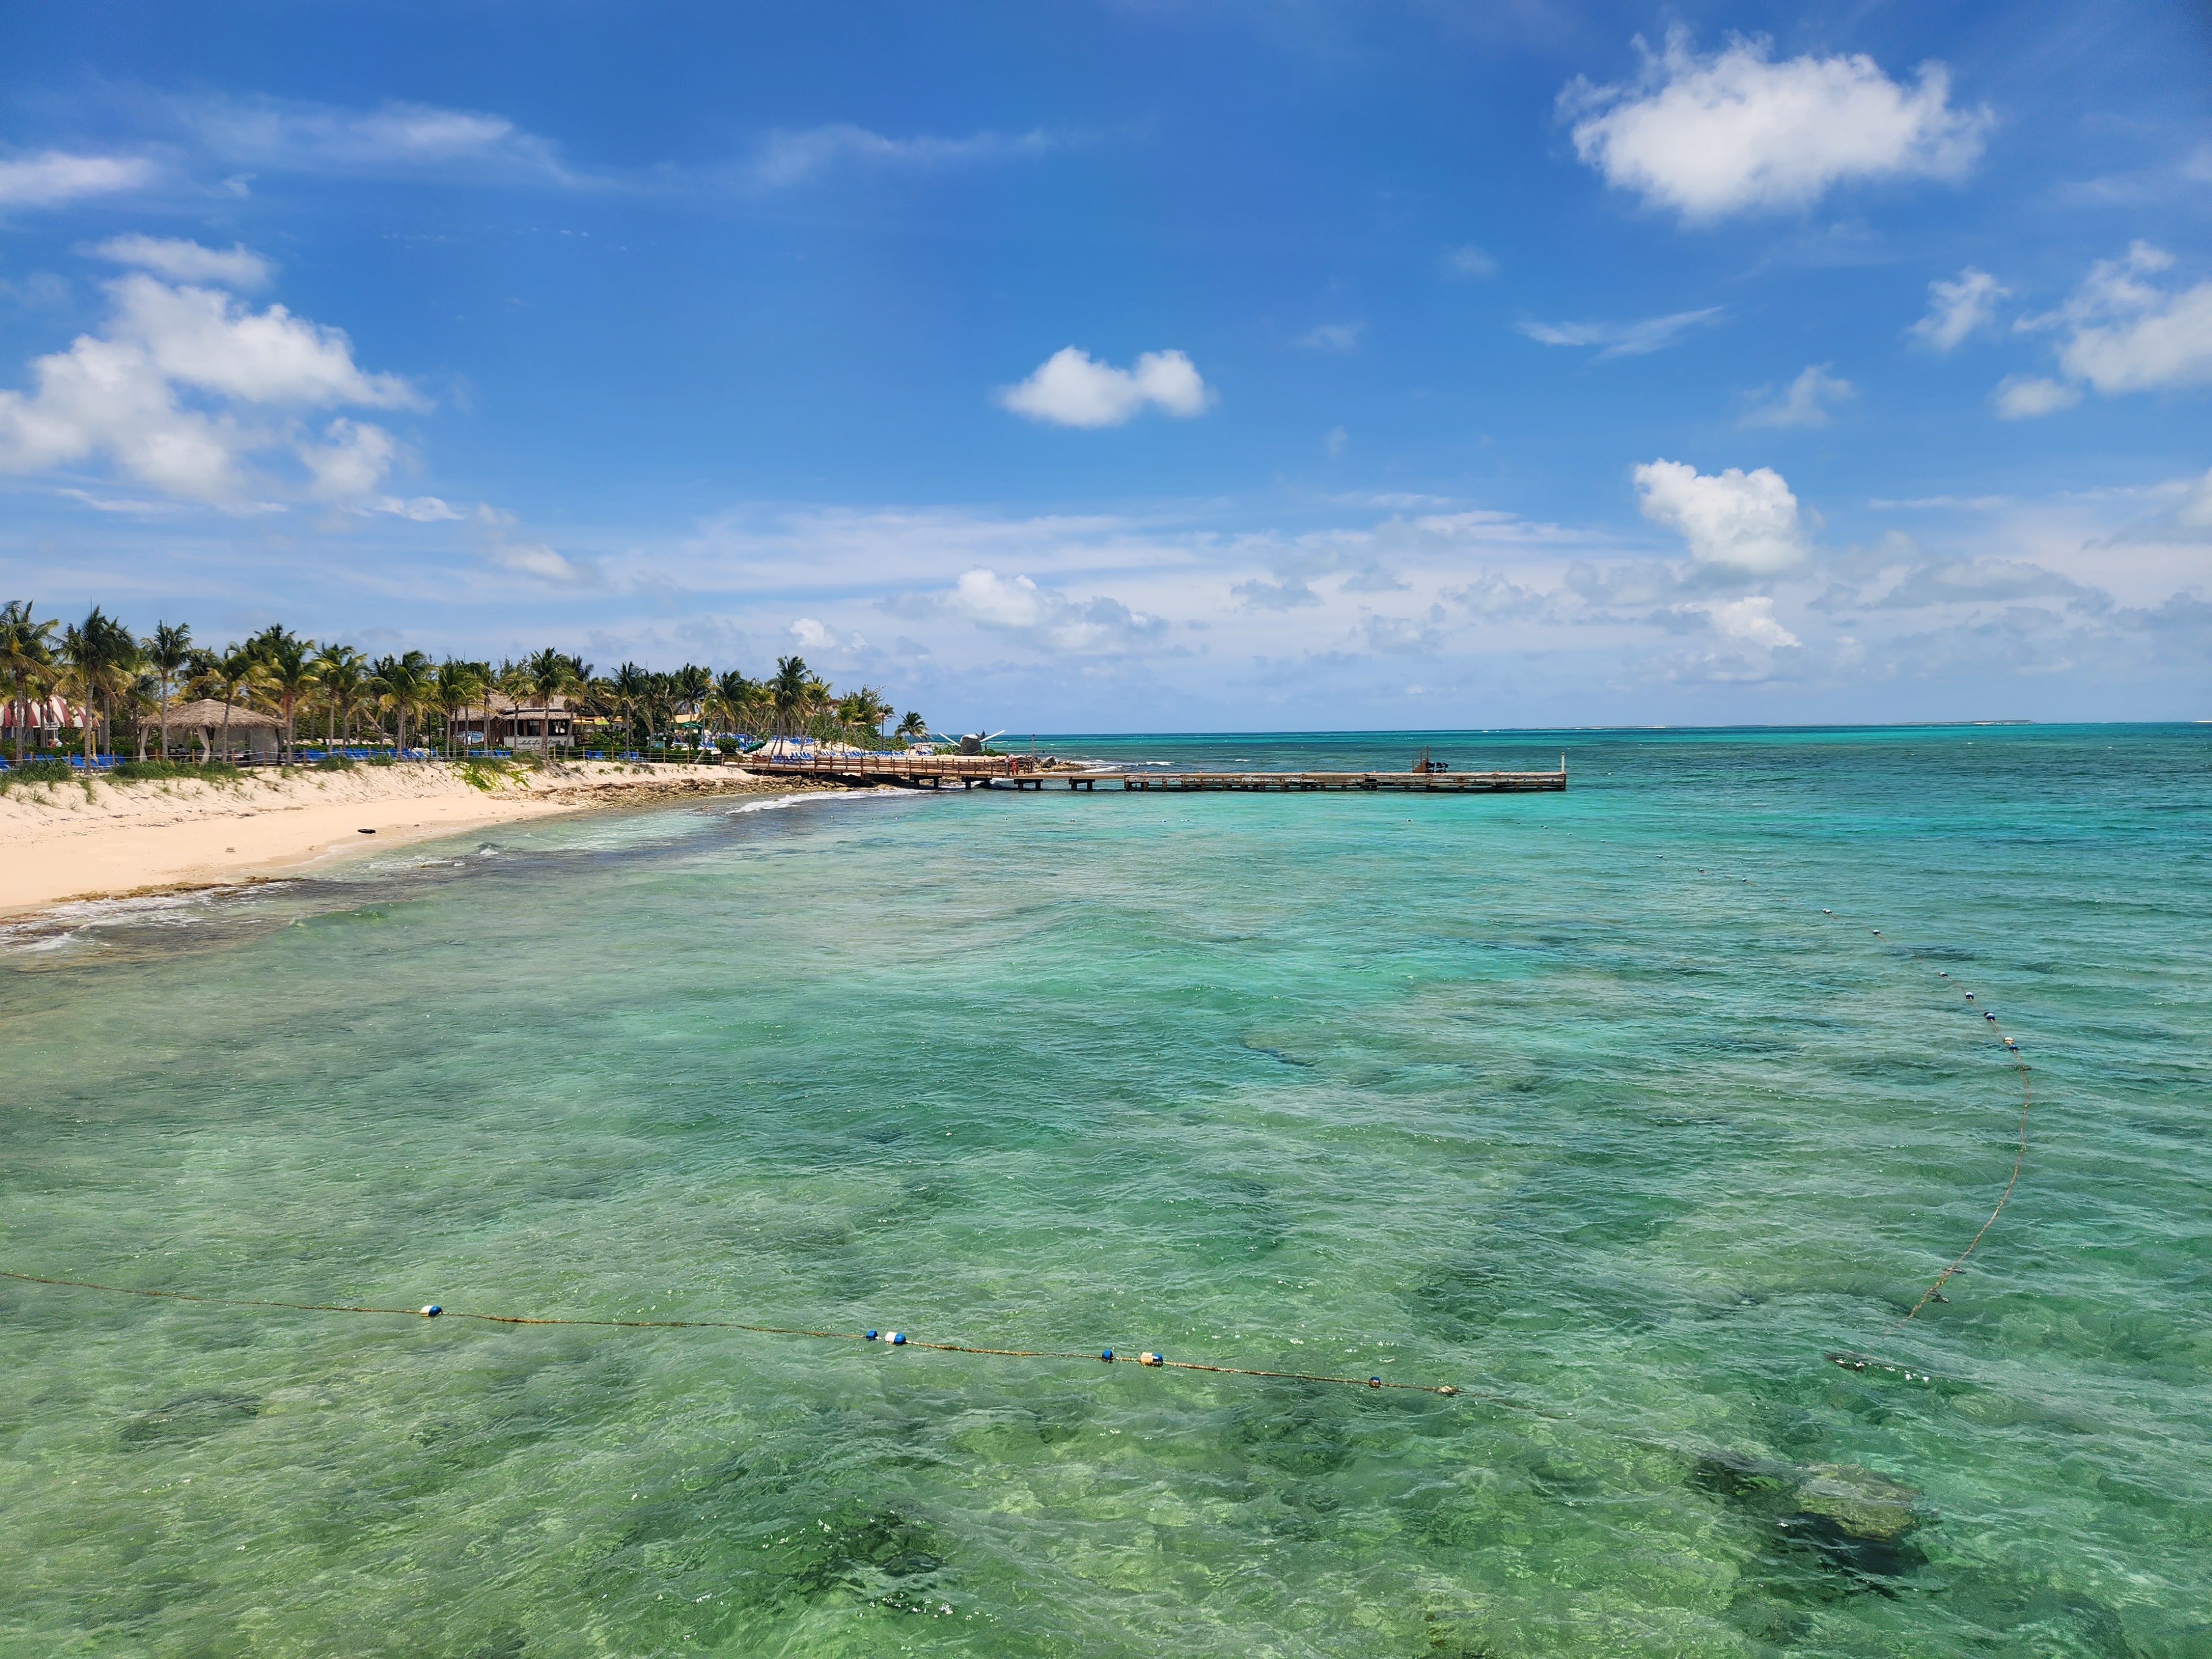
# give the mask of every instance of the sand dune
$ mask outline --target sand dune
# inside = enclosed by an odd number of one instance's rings
[[[524,773],[488,791],[476,787],[459,769],[435,763],[359,768],[349,772],[252,773],[234,784],[193,781],[15,786],[0,796],[0,915],[74,899],[235,882],[299,872],[370,848],[431,837],[469,827],[566,811],[701,794],[787,789],[733,768],[642,767],[589,762],[550,773]]]

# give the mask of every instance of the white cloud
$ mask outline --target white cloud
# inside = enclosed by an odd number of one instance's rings
[[[302,444],[298,448],[299,458],[315,479],[311,493],[326,499],[349,501],[368,495],[380,484],[396,456],[397,447],[389,434],[379,426],[340,417],[331,422],[324,434],[328,441],[323,445]]]
[[[153,181],[158,169],[144,157],[76,155],[51,151],[38,156],[18,160],[0,160],[0,208],[53,206],[81,198],[142,188]]]
[[[218,290],[167,285],[140,273],[107,284],[115,311],[104,334],[81,334],[67,349],[33,361],[34,392],[0,391],[0,471],[34,472],[108,453],[126,472],[173,495],[211,501],[235,501],[245,486],[240,465],[250,454],[289,445],[315,477],[318,494],[332,495],[348,481],[381,477],[373,453],[383,434],[341,421],[323,445],[297,441],[265,417],[302,407],[414,406],[422,401],[403,379],[361,370],[343,333],[293,316],[281,305],[251,313]]]
[[[842,640],[830,628],[817,618],[803,617],[793,621],[788,630],[803,648],[814,651],[857,652],[867,649],[867,640],[857,631]]]
[[[1055,141],[1042,129],[1012,136],[985,132],[952,139],[926,135],[898,139],[851,124],[831,124],[810,130],[773,131],[749,172],[755,184],[777,188],[801,183],[842,163],[859,163],[922,170],[1036,156],[1053,148]]]
[[[1344,323],[1318,325],[1297,339],[1295,343],[1303,348],[1335,353],[1348,352],[1357,346],[1367,325],[1364,319]]]
[[[1896,177],[1958,178],[1978,158],[1992,118],[1987,110],[1961,111],[1950,106],[1948,72],[1940,63],[1922,65],[1915,86],[1894,82],[1866,55],[1770,60],[1765,40],[1737,39],[1710,57],[1695,52],[1687,30],[1676,27],[1656,57],[1638,40],[1644,67],[1633,84],[1598,87],[1578,76],[1559,96],[1562,113],[1577,117],[1571,135],[1578,156],[1615,186],[1639,192],[1650,204],[1673,209],[1687,222],[1709,222],[1736,212],[1808,208],[1838,183]]]
[[[92,249],[94,255],[114,263],[137,266],[182,283],[213,282],[232,289],[258,289],[268,281],[272,271],[269,262],[239,242],[228,250],[210,248],[186,239],[158,239],[140,234],[113,237]]]
[[[1543,344],[1557,346],[1603,346],[1595,361],[1651,353],[1673,344],[1690,330],[1711,323],[1722,315],[1723,307],[1713,307],[1626,323],[1588,322],[1551,324],[1528,320],[1516,325],[1518,332]]]
[[[413,522],[461,521],[468,516],[438,497],[424,495],[404,499],[393,496],[381,496],[362,505],[357,510],[364,513],[396,517]]]
[[[1324,437],[1323,448],[1331,460],[1341,459],[1348,445],[1350,434],[1343,426],[1340,425],[1332,428]]]
[[[2052,314],[2024,321],[2022,328],[2063,327],[2069,333],[2060,350],[2061,367],[2069,377],[2087,382],[2103,394],[2212,384],[2212,280],[2175,292],[2143,280],[2171,269],[2172,255],[2147,242],[2136,241],[2122,260],[2100,261],[2066,305]]]
[[[1081,600],[1042,586],[1026,574],[1006,578],[987,568],[975,567],[961,574],[943,604],[948,612],[985,629],[1024,636],[1031,644],[1072,653],[1123,651],[1164,631],[1165,623],[1103,595]]]
[[[588,568],[566,557],[544,542],[515,544],[503,544],[495,546],[489,554],[494,563],[513,573],[560,585],[574,586],[586,584],[594,580],[594,573]]]
[[[1856,396],[1856,389],[1850,381],[1828,374],[1829,365],[1808,366],[1777,398],[1765,401],[1766,387],[1754,396],[1754,402],[1740,423],[1747,427],[1815,427],[1826,425],[1830,418],[1828,404]]]
[[[289,100],[218,98],[176,101],[173,114],[218,161],[276,172],[375,175],[404,173],[513,178],[574,186],[598,182],[565,167],[555,145],[500,115],[396,100],[364,111]]]
[[[1498,260],[1482,247],[1468,245],[1449,252],[1444,257],[1443,263],[1447,274],[1457,277],[1486,278],[1494,276],[1499,268]]]
[[[1969,265],[1954,282],[1938,280],[1929,283],[1929,312],[1911,327],[1910,333],[1938,351],[1949,353],[1977,331],[1990,326],[1995,319],[1996,301],[2010,295],[1990,274]]]
[[[187,286],[170,287],[143,275],[131,275],[108,285],[118,305],[112,335],[139,345],[165,378],[222,395],[251,402],[317,405],[421,406],[421,398],[399,376],[363,373],[355,362],[344,332],[295,318],[281,304],[258,313],[246,311],[221,291]]]
[[[1770,468],[1727,469],[1717,475],[1703,475],[1686,464],[1661,459],[1637,466],[1633,474],[1644,517],[1677,530],[1683,537],[1694,560],[1701,565],[1751,575],[1771,574],[1800,564],[1808,556],[1796,500],[1782,477]]]
[[[1765,649],[1801,647],[1802,641],[1773,617],[1774,599],[1755,595],[1705,607],[1705,612],[1716,629],[1729,637]]]
[[[1193,417],[1206,410],[1212,395],[1188,356],[1179,349],[1142,354],[1130,370],[1116,368],[1071,345],[1053,355],[1027,379],[998,394],[1003,406],[1036,420],[1086,428],[1123,424],[1150,404],[1176,417]]]
[[[2080,388],[2042,377],[2008,376],[1996,389],[1992,398],[1997,414],[2006,419],[2033,418],[2066,409],[2079,402]]]
[[[2181,504],[2175,510],[2174,517],[2179,524],[2191,529],[2212,529],[2212,471],[2209,471],[2194,482]]]

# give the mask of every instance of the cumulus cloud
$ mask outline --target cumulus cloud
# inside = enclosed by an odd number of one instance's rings
[[[15,160],[0,160],[0,209],[53,206],[88,196],[109,194],[145,187],[155,180],[158,170],[150,161],[136,156],[79,155],[49,150],[40,155]]]
[[[139,267],[179,282],[218,283],[230,289],[258,289],[268,281],[272,271],[269,262],[239,242],[228,250],[209,248],[187,239],[161,239],[141,234],[125,234],[109,239],[91,250],[96,256],[113,263]]]
[[[1055,140],[1041,129],[1012,135],[983,132],[954,138],[924,135],[898,139],[851,124],[832,124],[800,131],[773,131],[749,170],[752,182],[769,188],[800,184],[838,166],[847,164],[872,165],[920,171],[1038,156],[1053,149]]]
[[[943,603],[947,612],[982,628],[1024,636],[1030,643],[1071,653],[1103,653],[1126,650],[1164,631],[1163,620],[1138,612],[1106,595],[1081,600],[1042,586],[1025,574],[1006,578],[987,568],[976,567],[962,573]]]
[[[1616,187],[1637,191],[1650,204],[1675,210],[1686,222],[1707,223],[1735,213],[1808,208],[1839,183],[1902,177],[1957,178],[1978,158],[1992,118],[1987,110],[1965,111],[1950,106],[1948,71],[1940,64],[1923,64],[1913,85],[1892,81],[1869,57],[1860,54],[1771,61],[1765,40],[1737,39],[1711,56],[1696,53],[1687,30],[1676,27],[1658,55],[1636,42],[1645,61],[1633,82],[1601,87],[1578,76],[1559,96],[1578,156]]]
[[[322,498],[347,501],[367,495],[376,489],[397,455],[397,446],[390,434],[380,427],[340,417],[331,422],[325,433],[325,443],[300,445],[298,455],[315,480],[310,492]]]
[[[1126,423],[1149,404],[1174,416],[1186,418],[1203,413],[1212,395],[1188,357],[1178,349],[1142,354],[1127,371],[1096,360],[1073,345],[1055,353],[1024,381],[1001,391],[998,398],[1006,408],[1040,422],[1084,428],[1100,428]]]
[[[2008,376],[1999,384],[1993,394],[1993,404],[2001,417],[2011,420],[2032,418],[2068,409],[2080,400],[2080,388],[2044,377]]]
[[[1829,405],[1856,395],[1852,383],[1826,373],[1831,365],[1808,366],[1777,398],[1769,396],[1769,388],[1761,388],[1740,423],[1747,427],[1819,427],[1829,423]]]
[[[1716,630],[1729,637],[1758,647],[1769,649],[1800,647],[1802,641],[1773,617],[1774,599],[1755,595],[1705,607],[1705,613]]]
[[[416,407],[422,401],[404,379],[362,370],[343,333],[294,316],[281,305],[252,313],[218,289],[170,285],[136,272],[106,285],[115,309],[104,333],[80,335],[68,349],[33,361],[33,392],[0,391],[0,471],[35,472],[106,454],[130,474],[175,496],[215,501],[234,499],[244,487],[241,463],[254,452],[288,447],[315,477],[318,494],[332,495],[349,479],[372,488],[381,472],[373,452],[390,441],[379,428],[340,422],[319,443],[294,437],[281,417],[310,407]]]
[[[790,624],[788,631],[803,648],[818,652],[866,650],[868,641],[858,632],[841,639],[831,628],[817,618],[802,616]]]
[[[1646,355],[1674,344],[1691,330],[1712,323],[1723,314],[1723,307],[1714,307],[1626,323],[1579,322],[1553,324],[1528,320],[1516,325],[1517,331],[1528,338],[1547,345],[1577,347],[1601,346],[1595,361],[1602,362],[1623,356]]]
[[[2212,279],[2178,290],[2147,281],[2172,268],[2172,254],[2140,240],[2118,260],[2100,261],[2066,304],[2052,313],[2023,320],[2021,329],[2062,329],[2065,336],[2059,350],[2061,368],[2070,379],[2087,382],[2104,395],[2212,384]]]
[[[1989,273],[1968,265],[1955,281],[1934,280],[1929,285],[1929,308],[1928,313],[1911,326],[1909,333],[1937,351],[1949,353],[1975,332],[1994,324],[1996,301],[2010,294]]]
[[[1766,575],[1786,570],[1802,562],[1808,556],[1796,499],[1780,474],[1764,466],[1747,472],[1733,467],[1712,476],[1700,474],[1690,465],[1662,459],[1637,466],[1633,474],[1644,516],[1679,532],[1698,565],[1745,575]]]

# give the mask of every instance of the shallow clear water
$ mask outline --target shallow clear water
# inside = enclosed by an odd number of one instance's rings
[[[730,1319],[1024,1347],[1164,1349],[1170,1358],[1458,1385],[1504,1401],[697,1330],[622,1332],[207,1308],[0,1280],[0,1644],[22,1654],[2212,1654],[2212,728],[1048,739],[1062,755],[1252,766],[1401,765],[1422,740],[1460,766],[1573,764],[1565,797],[933,794],[636,812],[476,834],[321,881],[162,907],[95,907],[0,937],[0,1265],[18,1272],[233,1296],[607,1317]],[[2033,1143],[2018,1192],[1946,1302],[1893,1326],[1986,1216],[2011,1167],[2021,1085],[1960,986],[2000,1014],[2034,1067]],[[1838,1348],[1883,1354],[1938,1380],[1837,1369]]]

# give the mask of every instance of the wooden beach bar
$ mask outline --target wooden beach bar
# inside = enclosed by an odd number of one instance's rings
[[[949,785],[1040,791],[1052,785],[1087,792],[1103,785],[1127,793],[1208,791],[1290,793],[1364,791],[1441,793],[1565,791],[1567,775],[1564,754],[1557,771],[1455,771],[1431,764],[1407,771],[1322,771],[1288,772],[1083,769],[1046,765],[1030,757],[879,754],[852,753],[743,763],[748,770],[762,776],[818,779],[848,783],[936,789]]]

